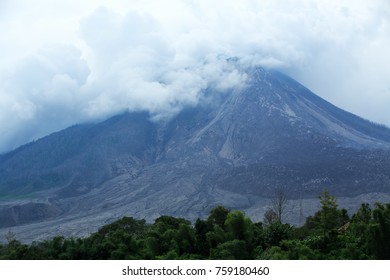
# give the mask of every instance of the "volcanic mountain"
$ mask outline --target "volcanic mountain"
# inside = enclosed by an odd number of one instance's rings
[[[0,226],[3,232],[11,230],[20,238],[29,241],[59,234],[70,235],[86,234],[116,218],[126,215],[152,220],[162,215],[182,216],[191,219],[207,215],[210,209],[219,203],[233,209],[241,209],[254,216],[261,217],[277,187],[283,187],[290,202],[290,215],[295,222],[302,213],[302,203],[306,205],[305,214],[312,212],[311,203],[325,188],[350,206],[357,206],[363,200],[389,199],[390,190],[390,130],[335,107],[289,77],[276,71],[254,68],[247,71],[247,81],[245,86],[226,92],[205,91],[198,106],[184,108],[180,113],[168,120],[153,121],[147,112],[125,112],[102,122],[77,125],[53,134],[0,156]]]

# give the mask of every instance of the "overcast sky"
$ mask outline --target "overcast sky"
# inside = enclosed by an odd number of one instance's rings
[[[337,1],[289,0],[232,0],[168,1],[151,0],[133,1],[27,0],[0,0],[0,152],[8,151],[22,144],[73,124],[95,119],[101,119],[126,109],[134,110],[147,109],[159,118],[174,113],[184,105],[196,104],[201,90],[211,86],[222,90],[242,85],[246,77],[226,62],[228,57],[236,57],[244,64],[261,65],[278,69],[292,76],[314,92],[337,106],[368,119],[390,126],[390,0],[341,0]]]

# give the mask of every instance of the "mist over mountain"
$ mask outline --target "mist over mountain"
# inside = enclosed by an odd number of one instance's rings
[[[225,0],[171,0],[169,5],[160,0],[137,1],[112,0],[108,1],[49,1],[1,0],[0,8],[0,153],[8,152],[22,145],[75,124],[100,121],[125,111],[148,111],[154,116],[164,117],[172,116],[185,107],[195,107],[206,89],[226,90],[238,87],[246,78],[227,62],[228,58],[237,57],[241,66],[263,66],[282,71],[306,86],[318,95],[339,107],[365,118],[390,126],[388,111],[390,80],[390,56],[387,48],[390,44],[390,0],[361,0],[317,1],[297,0],[289,1]]]
[[[153,119],[147,112],[125,112],[101,122],[76,125],[23,146],[0,156],[0,226],[5,233],[10,229],[23,239],[32,240],[58,234],[73,235],[85,234],[118,217],[126,215],[152,220],[162,215],[182,216],[191,219],[205,216],[212,207],[220,203],[232,209],[243,209],[260,220],[276,187],[283,186],[289,199],[289,219],[296,223],[302,213],[309,214],[313,209],[312,201],[325,189],[341,198],[351,208],[358,207],[361,200],[388,199],[390,194],[390,129],[363,119],[334,106],[289,77],[279,72],[257,67],[246,69],[246,85],[222,90],[215,88],[204,89],[198,105],[188,106],[170,118]]]

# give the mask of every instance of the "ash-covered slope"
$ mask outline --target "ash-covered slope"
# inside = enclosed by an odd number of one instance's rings
[[[0,196],[22,196],[41,191],[52,189],[64,188],[62,193],[71,196],[87,192],[91,188],[95,187],[119,172],[121,168],[126,169],[126,164],[136,169],[145,164],[150,164],[154,160],[155,136],[155,127],[148,119],[148,113],[135,113],[116,116],[100,123],[94,124],[87,124],[74,126],[23,146],[11,152],[0,157]],[[117,163],[117,166],[112,166],[113,162]]]
[[[244,90],[232,93],[223,102],[208,113],[203,110],[194,110],[183,117],[180,115],[173,121],[177,131],[171,132],[173,139],[187,134],[186,144],[174,149],[168,149],[174,154],[181,152],[185,154],[192,149],[198,152],[208,147],[214,155],[217,151],[218,157],[237,165],[263,161],[264,157],[268,156],[267,161],[277,161],[282,155],[281,161],[299,161],[319,155],[324,148],[352,148],[357,150],[368,149],[388,149],[390,145],[390,130],[383,126],[378,126],[349,113],[341,110],[315,95],[305,88],[289,78],[279,73],[266,71],[262,69],[255,69],[250,74],[248,85]]]
[[[151,122],[147,113],[125,113],[100,123],[75,126],[24,146],[0,157],[0,194],[4,202],[0,204],[0,226],[6,227],[28,223],[33,223],[19,228],[20,232],[40,233],[33,229],[62,226],[57,233],[78,234],[76,224],[82,222],[93,230],[104,222],[122,215],[130,215],[150,219],[166,214],[195,218],[206,214],[216,204],[223,204],[233,208],[253,209],[261,199],[272,196],[274,187],[281,186],[286,188],[291,199],[298,199],[314,197],[325,188],[340,196],[356,196],[369,193],[390,193],[390,129],[374,124],[342,110],[323,100],[295,81],[281,73],[256,68],[247,71],[248,81],[245,87],[227,93],[206,92],[204,99],[197,107],[185,109],[171,120],[164,122]]]
[[[288,187],[292,195],[303,197],[315,195],[325,188],[338,195],[357,195],[364,192],[389,191],[389,129],[372,123],[338,108],[325,101],[291,79],[279,73],[267,71],[263,69],[256,69],[251,72],[248,87],[241,91],[233,93],[219,106],[207,114],[207,123],[199,122],[186,130],[187,119],[205,119],[203,112],[195,111],[192,117],[176,118],[176,132],[172,135],[178,135],[186,145],[177,145],[177,141],[168,142],[167,157],[179,160],[186,158],[185,162],[210,164],[218,162],[217,167],[210,169],[206,176],[212,186],[235,192],[269,196],[276,185]],[[182,135],[188,135],[185,140]]]

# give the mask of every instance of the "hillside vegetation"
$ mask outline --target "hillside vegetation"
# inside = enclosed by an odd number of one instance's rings
[[[152,224],[148,224],[143,220],[137,220],[131,217],[125,217],[101,228],[98,232],[84,238],[65,238],[59,236],[47,241],[33,243],[28,245],[20,243],[11,232],[7,235],[8,244],[0,244],[0,259],[156,259],[390,259],[390,204],[377,204],[373,207],[363,203],[357,212],[350,217],[345,209],[339,209],[335,198],[324,191],[320,197],[321,207],[313,216],[308,217],[303,227],[295,227],[281,222],[281,216],[271,209],[265,215],[263,223],[255,223],[242,212],[237,210],[231,211],[222,206],[216,206],[205,220],[198,219],[194,224],[184,219],[167,216],[160,217]]]

